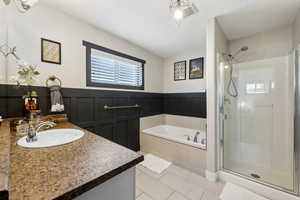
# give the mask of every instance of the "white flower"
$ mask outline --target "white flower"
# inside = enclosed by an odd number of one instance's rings
[[[18,77],[19,78],[18,76],[10,76],[9,79],[10,82],[15,82],[19,81]]]
[[[37,0],[22,0],[24,3],[25,4],[31,7],[39,1]]]
[[[17,61],[17,65],[20,67],[28,67],[28,63],[24,60],[20,59],[18,60]]]

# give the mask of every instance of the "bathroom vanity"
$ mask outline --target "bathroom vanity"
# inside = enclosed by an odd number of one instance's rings
[[[59,123],[56,128],[62,128],[79,129],[85,132],[83,137],[75,142],[59,146],[48,148],[24,148],[17,145],[19,139],[14,132],[9,132],[9,122],[5,120],[0,129],[0,199],[8,199],[8,195],[10,200],[31,199],[78,199],[93,200],[97,199],[114,200],[120,199],[125,200],[135,200],[135,166],[144,159],[142,156],[128,149],[76,126],[68,122]]]

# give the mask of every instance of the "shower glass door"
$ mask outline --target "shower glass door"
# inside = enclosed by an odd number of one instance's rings
[[[221,112],[221,135],[223,147],[222,146],[223,153],[222,158],[224,170],[240,175],[249,179],[291,192],[295,192],[294,173],[294,100],[294,66],[292,56],[287,56],[232,64],[222,63],[221,68],[220,82],[221,88],[220,108]],[[238,95],[235,97],[229,95],[235,92],[233,86],[228,84],[232,79],[236,86]],[[232,76],[230,74],[231,66],[233,71]]]

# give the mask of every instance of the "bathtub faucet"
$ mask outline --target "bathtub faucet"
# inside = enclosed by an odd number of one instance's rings
[[[194,137],[194,142],[197,143],[198,143],[198,135],[200,135],[200,133],[201,132],[197,131]]]

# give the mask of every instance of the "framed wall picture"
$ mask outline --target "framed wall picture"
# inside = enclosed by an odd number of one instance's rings
[[[186,80],[186,61],[182,61],[174,63],[174,81]]]
[[[52,63],[55,64],[61,64],[61,43],[54,41],[42,38],[41,39],[41,58],[42,62]]]
[[[189,61],[189,79],[200,79],[204,78],[204,58],[202,57],[200,58],[193,59]]]

